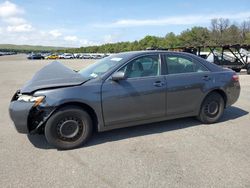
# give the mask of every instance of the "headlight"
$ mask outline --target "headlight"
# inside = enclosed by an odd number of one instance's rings
[[[45,97],[46,96],[36,96],[24,95],[20,95],[18,99],[16,100],[21,101],[22,101],[34,103],[34,106],[39,106],[37,105],[41,104]]]

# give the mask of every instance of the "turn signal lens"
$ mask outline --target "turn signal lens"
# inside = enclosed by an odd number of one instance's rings
[[[40,97],[36,97],[35,102],[33,106],[35,107],[42,103],[43,99],[44,101],[45,96],[38,96]]]

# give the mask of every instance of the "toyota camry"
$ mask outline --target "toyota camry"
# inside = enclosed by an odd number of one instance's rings
[[[77,147],[87,142],[91,135],[93,130],[102,131],[131,126],[186,117],[196,117],[203,123],[208,124],[217,122],[223,114],[224,109],[236,102],[240,93],[239,77],[234,71],[220,67],[194,55],[181,52],[176,52],[151,50],[147,51],[127,52],[115,54],[100,60],[93,64],[79,71],[74,71],[58,62],[54,62],[45,66],[33,76],[33,78],[17,91],[11,100],[9,110],[10,116],[18,132],[28,134],[43,133],[49,143],[59,149],[69,149]]]

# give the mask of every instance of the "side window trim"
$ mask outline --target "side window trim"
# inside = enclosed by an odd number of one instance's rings
[[[161,75],[167,75],[168,74],[168,70],[166,61],[165,57],[165,53],[160,53],[160,57],[161,65],[160,63],[161,69]]]

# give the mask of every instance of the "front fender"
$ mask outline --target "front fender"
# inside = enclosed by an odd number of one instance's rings
[[[42,102],[44,103],[39,106],[42,108],[46,108],[51,107],[49,108],[57,109],[57,107],[70,103],[77,103],[89,106],[95,113],[96,116],[98,121],[98,130],[102,130],[103,125],[104,126],[102,113],[101,98],[101,82],[95,83],[96,82],[90,83],[86,83],[79,86],[60,88],[52,89],[40,90],[34,93],[34,95],[42,95],[46,96],[45,100]]]

